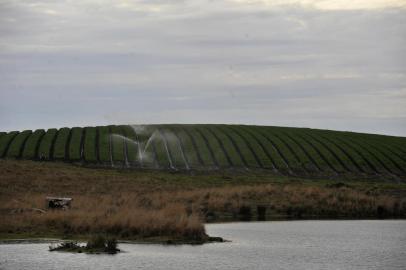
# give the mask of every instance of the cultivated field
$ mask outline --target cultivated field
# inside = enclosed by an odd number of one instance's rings
[[[379,177],[396,181],[406,180],[406,138],[389,136],[299,128],[233,125],[147,125],[139,126],[121,125],[117,126],[80,127],[16,132],[0,133],[0,158],[72,162],[85,165],[121,168],[140,168],[182,171],[192,170],[197,171],[230,170],[234,171],[259,170],[279,175],[289,175],[305,177],[326,177],[330,178],[361,177]]]

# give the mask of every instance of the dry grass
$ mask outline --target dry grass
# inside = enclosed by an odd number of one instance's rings
[[[178,192],[172,195],[170,200],[190,205],[196,212],[196,208],[202,209],[206,212],[233,213],[238,213],[242,207],[248,207],[258,205],[264,205],[270,208],[274,214],[296,217],[349,217],[360,218],[364,217],[401,216],[406,214],[406,200],[393,197],[386,195],[369,195],[364,192],[359,191],[348,188],[336,188],[314,187],[299,185],[291,185],[285,186],[281,185],[265,184],[267,185],[227,187]]]
[[[23,209],[19,212],[9,212],[8,218],[3,219],[0,223],[0,231],[4,232],[7,231],[17,232],[26,231],[55,232],[66,235],[74,234],[78,235],[104,233],[118,236],[122,238],[152,237],[159,236],[169,236],[177,238],[200,239],[205,237],[204,226],[201,219],[197,213],[187,213],[184,205],[177,203],[172,203],[157,205],[150,207],[143,207],[143,198],[138,198],[128,194],[123,195],[75,196],[74,203],[72,209],[64,211],[60,210],[52,210],[45,213],[40,213],[28,210],[34,208],[40,208],[44,204],[43,200],[44,196],[39,194],[31,194],[25,196],[24,201],[15,202],[3,205],[2,209]]]
[[[105,170],[87,169],[58,164],[8,161],[0,161],[0,233],[4,235],[30,233],[62,235],[68,236],[104,233],[127,239],[162,237],[199,240],[205,237],[204,222],[205,218],[210,217],[215,220],[220,220],[226,216],[237,219],[244,208],[265,204],[270,215],[298,218],[343,218],[406,217],[406,201],[404,196],[392,196],[368,189],[359,189],[346,186],[333,188],[325,185],[312,185],[300,183],[278,184],[280,183],[245,185],[230,183],[212,187],[173,184],[165,178],[178,177],[162,174],[141,173],[123,174]],[[58,196],[70,196],[74,198],[72,209],[65,211],[55,210],[42,213],[31,209],[39,208],[44,209],[44,198],[49,195]],[[193,182],[202,178],[192,176],[187,176]]]

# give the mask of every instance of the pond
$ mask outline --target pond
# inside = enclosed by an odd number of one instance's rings
[[[0,269],[197,269],[331,269],[406,269],[406,220],[355,220],[353,221],[281,221],[211,224],[206,225],[207,231],[211,236],[220,236],[233,242],[223,243],[214,243],[197,246],[182,245],[178,246],[167,246],[155,244],[120,244],[119,248],[125,252],[115,255],[100,255],[74,254],[59,252],[49,252],[47,243],[5,244],[0,244]]]

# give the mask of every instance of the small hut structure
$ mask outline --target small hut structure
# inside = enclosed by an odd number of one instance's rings
[[[66,210],[71,208],[71,203],[73,200],[72,198],[64,197],[46,197],[46,208],[51,209],[59,209]]]

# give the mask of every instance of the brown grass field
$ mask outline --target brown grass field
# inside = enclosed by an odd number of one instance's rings
[[[0,165],[0,238],[21,238],[50,237],[79,238],[97,234],[107,234],[118,238],[142,241],[162,241],[171,240],[197,242],[207,238],[204,227],[205,222],[246,220],[301,219],[406,218],[406,185],[375,180],[348,180],[341,182],[334,180],[289,178],[285,177],[250,173],[240,174],[225,173],[201,174],[142,171],[122,171],[107,169],[86,168],[61,163],[1,160]],[[66,196],[74,198],[72,208],[67,211],[45,209],[45,196]]]

